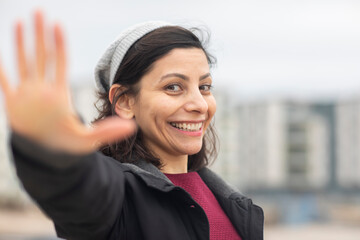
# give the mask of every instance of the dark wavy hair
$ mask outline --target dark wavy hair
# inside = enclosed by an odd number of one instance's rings
[[[209,35],[208,33],[205,41],[196,36],[195,32],[200,33],[203,39],[206,32],[198,29],[189,30],[178,26],[167,26],[155,30],[145,35],[132,45],[124,57],[117,71],[113,82],[119,84],[126,90],[121,91],[119,87],[111,102],[109,99],[109,88],[104,92],[97,91],[98,100],[95,105],[99,113],[97,118],[93,122],[98,121],[107,117],[116,115],[115,108],[117,101],[123,96],[127,94],[136,97],[140,90],[137,84],[143,76],[151,70],[155,62],[176,48],[194,48],[203,49],[210,67],[216,63],[216,59],[206,51],[205,46],[208,43]],[[105,155],[110,156],[123,163],[131,163],[135,162],[139,159],[143,159],[151,163],[161,169],[162,164],[159,158],[144,145],[142,133],[140,128],[130,137],[121,141],[101,147],[100,151]],[[201,150],[197,153],[193,155],[189,155],[188,162],[188,171],[196,171],[208,165],[212,159],[215,159],[217,152],[217,137],[212,121],[205,133]]]

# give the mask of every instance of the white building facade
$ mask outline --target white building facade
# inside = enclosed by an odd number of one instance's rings
[[[337,180],[340,187],[349,188],[355,188],[360,189],[360,99],[354,99],[352,100],[345,100],[337,104],[336,111],[336,118],[337,126],[336,130],[337,142],[337,163],[336,168]]]
[[[236,147],[232,148],[236,160],[228,161],[228,168],[232,169],[237,173],[237,178],[232,178],[232,182],[241,188],[258,189],[317,189],[326,187],[330,181],[329,169],[331,168],[330,147],[329,138],[331,134],[331,128],[328,117],[321,114],[308,103],[297,103],[275,100],[271,101],[258,101],[242,103],[233,110],[236,114],[233,118],[235,123],[231,125],[231,131],[228,130],[224,132],[230,132],[235,136],[230,139]]]

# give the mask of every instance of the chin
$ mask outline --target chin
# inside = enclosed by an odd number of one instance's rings
[[[192,146],[187,148],[185,152],[186,152],[187,155],[193,155],[198,153],[198,151],[199,153],[202,147],[202,145],[199,146]]]

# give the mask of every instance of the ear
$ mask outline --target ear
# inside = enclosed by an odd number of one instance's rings
[[[129,94],[123,94],[117,101],[115,107],[115,111],[119,117],[123,118],[124,119],[131,119],[135,116],[134,115],[132,107],[134,103],[134,99],[133,97],[128,95]],[[118,95],[127,90],[127,88],[119,84],[113,84],[110,89],[109,94],[109,100],[112,104],[114,99],[114,97],[115,99]]]

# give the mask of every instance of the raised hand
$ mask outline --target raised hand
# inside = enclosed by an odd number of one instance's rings
[[[100,145],[125,138],[135,131],[135,123],[132,121],[123,120],[117,117],[109,118],[99,122],[91,128],[86,127],[78,118],[73,109],[70,101],[68,88],[66,78],[66,61],[64,40],[62,30],[59,25],[55,25],[49,35],[53,35],[54,43],[51,45],[45,30],[43,16],[42,12],[38,11],[35,14],[35,56],[32,61],[28,61],[24,47],[23,26],[22,22],[16,23],[16,41],[19,82],[17,87],[11,86],[0,63],[0,85],[5,97],[5,103],[8,120],[12,130],[43,145],[48,148],[55,150],[78,154],[82,154],[91,152],[97,149]],[[50,53],[55,53],[53,58]]]

